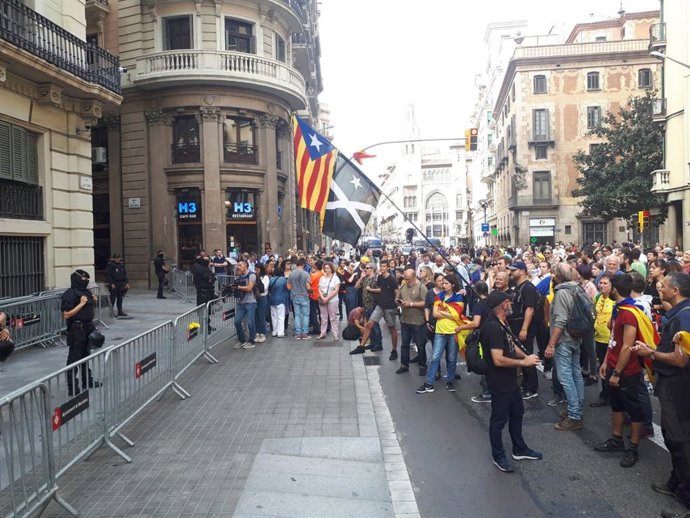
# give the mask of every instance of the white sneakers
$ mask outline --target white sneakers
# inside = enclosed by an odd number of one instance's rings
[[[255,342],[258,343],[262,343],[266,341],[266,336],[263,334],[256,333]]]

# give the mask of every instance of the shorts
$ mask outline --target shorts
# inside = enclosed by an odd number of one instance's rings
[[[385,320],[386,326],[390,328],[395,326],[396,308],[388,309],[384,309],[377,305],[374,309],[369,319],[375,322],[379,323],[382,317]]]
[[[609,384],[609,391],[608,392],[610,405],[613,412],[626,412],[630,417],[631,422],[640,422],[644,421],[641,402],[638,395],[639,373],[631,376],[620,375],[619,386],[615,387]],[[611,376],[612,368],[607,370],[607,380]]]

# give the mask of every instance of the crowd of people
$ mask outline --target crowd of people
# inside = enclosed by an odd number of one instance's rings
[[[402,253],[399,249],[353,256],[340,252],[306,254],[297,250],[280,257],[268,250],[261,256],[241,256],[232,269],[238,280],[236,321],[240,348],[249,349],[266,340],[269,326],[276,338],[287,336],[291,313],[295,338],[299,340],[350,340],[356,343],[349,354],[383,351],[382,321],[390,336],[389,361],[400,361],[396,374],[407,374],[415,363],[423,382],[416,393],[434,393],[435,383],[443,378],[446,390],[454,393],[459,376],[455,369],[469,333],[477,328],[488,369],[481,379],[482,392],[470,398],[475,404],[491,403],[490,438],[493,463],[503,472],[515,471],[503,446],[502,432],[507,424],[511,436],[513,460],[540,460],[543,454],[528,447],[522,436],[523,401],[543,396],[547,384],[548,406],[563,407],[554,429],[565,432],[581,431],[588,408],[609,407],[611,411],[611,434],[595,445],[597,451],[619,454],[621,467],[633,467],[639,460],[639,440],[653,435],[651,394],[660,399],[662,436],[671,455],[672,471],[667,482],[653,484],[654,491],[675,497],[678,506],[663,510],[662,517],[690,516],[690,406],[685,399],[690,392],[690,367],[688,362],[690,322],[690,253],[659,246],[645,253],[634,244],[593,245],[582,249],[565,245],[517,248],[490,247]],[[596,399],[586,404],[584,386],[601,384]],[[210,271],[211,259],[202,259],[198,266]],[[623,437],[626,422],[631,424],[627,442]]]

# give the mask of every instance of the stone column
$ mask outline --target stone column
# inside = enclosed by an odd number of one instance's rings
[[[199,111],[202,124],[203,159],[204,169],[204,190],[203,199],[204,211],[203,215],[204,225],[203,235],[204,239],[203,245],[207,253],[211,254],[213,249],[218,248],[226,251],[226,235],[223,205],[224,199],[221,199],[220,174],[220,141],[219,122],[220,108],[216,106],[202,106]]]
[[[278,184],[276,160],[277,156],[275,129],[278,122],[278,117],[270,114],[263,114],[258,118],[259,128],[259,145],[260,155],[265,161],[266,173],[264,177],[263,192],[261,198],[261,217],[260,246],[268,240],[275,248],[281,240],[279,234],[280,222],[277,211],[278,201]]]
[[[107,143],[108,155],[108,177],[110,224],[110,247],[112,252],[124,253],[123,218],[122,192],[121,145],[120,116],[117,114],[106,114],[103,119],[107,126],[108,130],[108,139]]]
[[[165,249],[169,254],[173,251],[175,231],[176,230],[174,216],[168,205],[166,168],[169,162],[171,140],[170,135],[173,116],[161,110],[157,110],[144,113],[148,123],[148,179],[150,196],[148,210],[150,225],[149,229],[150,234],[147,250],[148,257],[153,258],[157,249]],[[149,274],[149,288],[157,287],[157,280],[150,269]]]
[[[276,129],[280,142],[282,161],[282,173],[288,177],[285,183],[283,202],[283,215],[280,224],[282,247],[281,253],[286,253],[288,249],[292,248],[296,242],[295,229],[295,220],[296,216],[295,211],[294,194],[296,191],[295,182],[293,153],[291,143],[289,139],[290,135],[290,129],[287,123],[280,119]]]

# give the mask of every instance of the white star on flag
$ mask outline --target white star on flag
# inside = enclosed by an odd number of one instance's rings
[[[362,187],[360,178],[358,177],[353,176],[349,183],[352,183],[354,186],[355,190]]]
[[[320,152],[320,148],[323,144],[321,142],[317,137],[316,134],[312,134],[310,138],[311,138],[310,144],[309,145],[314,147],[316,148],[318,152]]]

